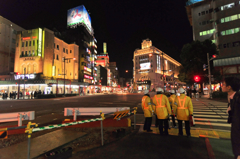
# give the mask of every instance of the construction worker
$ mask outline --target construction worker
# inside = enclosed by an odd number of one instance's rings
[[[168,135],[168,119],[170,114],[171,116],[171,109],[169,101],[166,95],[163,94],[163,89],[161,88],[157,88],[157,92],[155,96],[152,98],[153,102],[153,109],[156,114],[158,119],[159,129],[160,135]],[[164,133],[163,130],[163,122],[164,124]]]
[[[175,119],[176,111],[177,106],[173,103],[175,103],[175,97],[176,99],[175,91],[174,90],[170,90],[170,94],[171,94],[169,98],[168,97],[169,100],[172,112],[171,119],[172,117],[173,128],[177,128],[176,127]]]
[[[145,118],[144,129],[145,130],[148,132],[152,132],[153,131],[149,128],[151,128],[152,120],[153,111],[152,106],[150,95],[148,94],[149,92],[149,90],[144,90],[144,96],[142,98],[142,107],[144,114]]]
[[[185,125],[186,132],[187,136],[191,136],[190,131],[190,126],[189,119],[190,115],[193,115],[193,107],[192,103],[191,98],[185,95],[185,92],[183,88],[179,88],[178,91],[179,94],[180,92],[180,96],[177,96],[175,99],[175,103],[177,106],[177,117],[179,130],[179,134],[177,135],[182,136],[183,134],[182,127],[182,121],[184,121]]]

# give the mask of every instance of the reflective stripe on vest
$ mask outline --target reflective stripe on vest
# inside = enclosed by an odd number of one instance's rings
[[[188,109],[188,107],[184,107],[185,105],[186,97],[185,95],[184,99],[180,99],[179,95],[178,97],[179,105],[181,107],[177,107],[177,109]],[[183,105],[181,105],[181,103],[183,100]]]
[[[144,109],[148,109],[148,106],[147,108],[145,104],[146,102],[145,103],[147,96],[146,96],[142,98],[143,107]]]
[[[161,105],[162,101],[162,94],[158,99],[156,95],[155,98],[157,102],[157,104],[156,108],[161,107],[167,107],[165,105],[163,106]],[[160,100],[160,103],[157,101]]]

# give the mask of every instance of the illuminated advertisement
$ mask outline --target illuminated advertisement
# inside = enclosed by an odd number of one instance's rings
[[[91,79],[92,81],[93,77],[86,75],[84,75],[84,78]]]
[[[149,61],[148,63],[144,63],[140,64],[140,70],[152,69],[151,68],[151,63]]]
[[[87,66],[84,66],[84,70],[89,71],[87,72],[92,72],[92,70],[91,69],[86,67]]]
[[[76,7],[68,10],[67,13],[67,26],[75,25],[77,24],[81,24],[86,26],[90,32],[92,32],[91,19],[91,18],[88,13],[84,5],[82,5],[77,7]]]
[[[21,79],[25,79],[23,78],[28,79],[35,79],[36,75],[34,74],[27,74],[23,75],[14,75],[15,80]]]

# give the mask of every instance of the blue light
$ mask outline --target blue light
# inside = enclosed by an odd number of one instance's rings
[[[187,7],[189,5],[191,5],[198,2],[202,1],[204,0],[190,0],[187,2],[186,3]]]

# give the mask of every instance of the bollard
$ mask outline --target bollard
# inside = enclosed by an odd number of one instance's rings
[[[30,151],[31,137],[32,132],[33,128],[33,126],[31,129],[31,125],[35,125],[37,128],[38,125],[34,123],[29,122],[26,128],[25,133],[28,133],[28,148],[27,155],[27,159],[30,159]]]
[[[101,135],[102,147],[104,145],[103,134],[103,120],[105,119],[104,115],[105,114],[101,112],[103,111],[100,111],[100,115],[102,119],[101,122]]]
[[[136,117],[137,107],[135,107],[134,110],[134,129],[136,129]]]

